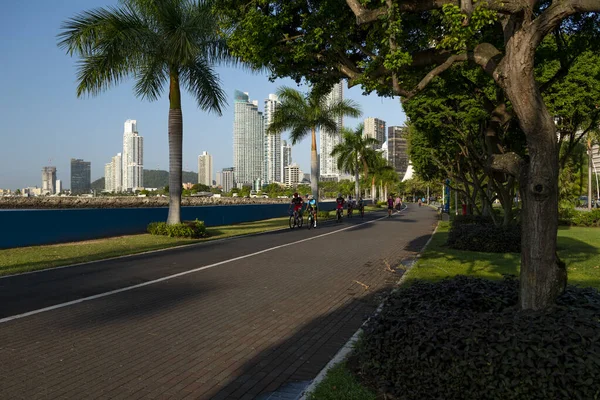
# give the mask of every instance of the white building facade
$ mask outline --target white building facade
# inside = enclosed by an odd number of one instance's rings
[[[338,178],[340,173],[337,167],[337,159],[330,155],[334,147],[342,141],[341,135],[341,131],[343,127],[343,117],[339,116],[336,121],[337,129],[333,132],[323,129],[320,132],[320,162],[319,171],[321,176]],[[327,105],[335,104],[343,99],[343,81],[334,86],[332,90],[327,97]]]
[[[281,153],[282,149],[281,142],[281,133],[267,134],[267,130],[273,119],[273,116],[279,103],[278,97],[274,94],[269,94],[269,98],[265,100],[264,109],[265,133],[265,152],[264,173],[263,182],[267,183],[278,182],[282,182],[282,160]]]
[[[56,167],[52,166],[46,166],[48,167],[43,167],[42,172],[42,193],[51,195],[57,193],[55,185],[56,181]]]
[[[376,149],[381,149],[382,145],[386,140],[386,122],[377,118],[369,117],[364,120],[364,128],[363,133],[364,137],[368,137],[376,139],[379,143],[373,147]]]
[[[295,187],[302,181],[303,175],[298,165],[296,164],[292,164],[284,167],[285,176],[284,177],[284,183],[286,187]]]
[[[110,163],[105,164],[105,190],[111,192],[121,192],[123,189],[123,181],[122,154],[117,152],[117,155],[113,156]]]
[[[198,157],[198,183],[203,184],[208,186],[212,186],[213,168],[213,160],[211,155],[205,151],[200,155]]]
[[[222,180],[223,192],[229,192],[236,186],[235,179],[235,171],[233,167],[229,167],[231,168],[224,168],[222,171]]]
[[[137,120],[127,120],[124,124],[123,149],[122,158],[122,191],[133,190],[143,187],[143,137],[139,135],[137,128]]]
[[[265,136],[264,129],[265,127],[263,114],[258,111],[258,101],[250,102],[248,93],[241,92],[236,90],[234,97],[234,113],[233,146],[235,181],[237,186],[250,185],[257,179],[263,177],[265,152],[264,137]]]

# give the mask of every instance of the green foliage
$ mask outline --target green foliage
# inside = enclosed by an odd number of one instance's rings
[[[559,222],[564,225],[574,226],[589,227],[600,227],[600,209],[595,208],[590,211],[583,211],[577,210],[571,207],[559,207]]]
[[[326,220],[332,218],[331,213],[330,211],[319,211],[318,209],[317,214],[317,219],[320,220]]]
[[[474,216],[458,217],[453,223],[448,236],[447,244],[451,249],[497,253],[520,253],[521,249],[521,229],[520,225],[513,224],[506,226],[497,226],[490,222],[491,218]]]
[[[350,372],[344,363],[340,363],[327,372],[325,379],[315,388],[315,390],[307,395],[307,400],[377,400],[376,394],[361,385],[357,378]]]
[[[566,293],[558,298],[556,305],[545,311],[515,311],[518,301],[518,281],[511,279],[497,282],[474,278],[459,277],[435,283],[417,282],[392,294],[380,314],[367,325],[350,364],[355,366],[355,371],[369,386],[378,388],[390,398],[415,399],[540,399],[595,398],[600,391],[600,381],[597,376],[600,365],[600,294],[594,289],[567,288]]]
[[[468,24],[463,23],[467,18],[466,14],[462,14],[459,5],[445,4],[442,9],[444,14],[442,20],[447,30],[448,34],[444,36],[440,42],[439,47],[453,50],[461,50],[467,48],[473,48],[481,39],[481,32],[485,26],[494,24],[498,19],[496,11],[486,9],[480,1],[473,11]]]
[[[178,224],[169,225],[165,222],[154,222],[149,224],[147,230],[149,234],[181,238],[201,238],[207,236],[206,228],[203,221],[194,220],[196,221],[183,222]]]

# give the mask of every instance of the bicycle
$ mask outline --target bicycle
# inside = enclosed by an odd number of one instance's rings
[[[347,214],[347,218],[351,218],[353,214],[353,208],[355,208],[351,205],[348,205]]]
[[[363,217],[364,219],[364,205],[359,205],[359,211],[362,219]]]
[[[297,226],[297,227],[301,228],[303,224],[303,219],[301,215],[298,211],[294,211],[290,216],[289,221],[289,225],[290,229],[292,229]]]
[[[343,217],[343,209],[339,208],[338,208],[336,212],[336,220],[337,222],[341,222]]]
[[[315,214],[314,216],[315,211],[311,209],[307,209],[308,213],[307,219],[308,227],[309,231],[314,226],[315,222]]]

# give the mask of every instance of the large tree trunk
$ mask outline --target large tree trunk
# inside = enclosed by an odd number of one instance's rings
[[[555,125],[551,115],[545,105],[534,79],[534,41],[531,34],[524,30],[518,30],[507,43],[506,53],[497,71],[499,76],[497,80],[502,86],[512,104],[520,125],[526,136],[529,154],[529,163],[523,167],[520,182],[520,190],[523,201],[520,288],[520,305],[522,309],[543,309],[553,304],[557,296],[562,293],[566,284],[566,269],[559,260],[556,252],[558,217],[558,150]]]
[[[312,132],[311,155],[311,191],[314,199],[319,200],[318,191],[318,163],[316,141],[316,132],[313,127]]]
[[[169,93],[170,105],[168,125],[169,147],[169,209],[168,213],[167,224],[176,224],[181,222],[181,206],[182,184],[182,141],[183,129],[181,103],[179,81],[177,74],[172,72],[170,78],[170,91]]]
[[[360,198],[360,188],[359,177],[358,168],[357,171],[355,173],[355,198],[358,199]]]
[[[371,196],[374,204],[376,204],[377,200],[376,197],[375,180],[375,176],[372,177],[371,186]]]

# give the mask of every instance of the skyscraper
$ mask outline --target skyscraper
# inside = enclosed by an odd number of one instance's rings
[[[251,184],[257,179],[263,177],[265,151],[264,142],[264,118],[261,112],[258,111],[258,101],[250,102],[248,93],[244,93],[240,91],[236,90],[234,96],[234,119],[233,146],[235,177],[235,181],[238,186],[246,184]]]
[[[221,171],[217,171],[215,175],[215,185],[218,187],[222,187],[223,183],[223,172]]]
[[[121,153],[117,153],[117,155],[112,157],[111,162],[105,165],[105,190],[112,192],[122,192],[122,157]]]
[[[75,159],[71,158],[71,190],[72,194],[89,193],[91,188],[91,162],[85,161],[81,159]]]
[[[285,167],[291,164],[292,164],[292,146],[288,144],[286,140],[282,141],[281,152],[281,160],[280,164],[281,166],[281,171],[280,175],[282,180],[278,182],[283,182],[285,175]]]
[[[232,190],[235,186],[235,178],[234,169],[235,168],[232,167],[228,168],[224,168],[222,171],[222,178],[223,192],[228,192]]]
[[[330,176],[339,177],[339,171],[337,167],[337,159],[330,155],[336,145],[341,142],[341,131],[343,127],[343,117],[341,116],[337,118],[336,124],[338,128],[333,133],[322,128],[320,132],[320,175],[332,177]],[[331,92],[327,96],[327,105],[329,106],[343,100],[343,80],[342,82],[335,84]]]
[[[285,174],[284,179],[284,183],[286,187],[296,187],[301,181],[303,177],[300,170],[299,166],[296,164],[291,164],[284,167]]]
[[[376,149],[380,149],[385,141],[385,132],[386,122],[377,118],[369,117],[364,120],[364,126],[363,135],[366,137],[370,137],[376,139],[379,143],[373,147]]]
[[[213,167],[213,163],[212,156],[205,151],[200,155],[198,157],[198,183],[203,184],[208,186],[212,186]]]
[[[404,131],[405,127],[395,126],[390,126],[388,129],[388,142],[387,140],[388,163],[397,173],[400,179],[402,180],[407,172],[409,161],[407,150],[407,142]]]
[[[267,130],[273,119],[274,113],[279,103],[278,98],[275,94],[269,94],[269,98],[265,100],[264,114],[265,126],[265,151],[264,174],[263,181],[267,183],[278,182],[282,182],[281,149],[281,133],[270,134],[266,134]]]
[[[124,124],[123,149],[122,162],[122,190],[134,190],[143,187],[143,137],[139,136],[137,129],[137,120],[127,120]]]
[[[55,184],[56,182],[56,167],[52,166],[47,166],[42,168],[42,194],[53,194],[57,193]]]

